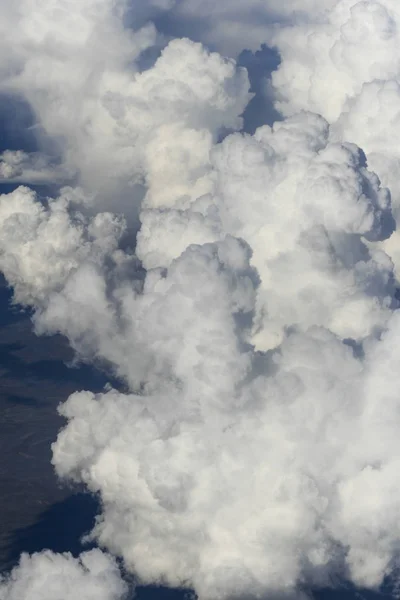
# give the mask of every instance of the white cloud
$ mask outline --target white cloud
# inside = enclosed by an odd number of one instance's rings
[[[60,410],[69,423],[54,447],[54,462],[60,475],[85,482],[91,490],[102,493],[103,514],[94,531],[95,537],[114,552],[122,553],[128,567],[135,570],[144,582],[162,581],[174,586],[192,584],[201,598],[222,597],[249,592],[261,595],[288,592],[303,580],[329,584],[329,574],[342,571],[341,561],[345,558],[352,580],[363,587],[376,587],[390,567],[399,535],[397,515],[398,424],[396,395],[386,398],[378,369],[355,358],[351,349],[322,328],[304,334],[292,333],[277,352],[270,356],[242,355],[243,367],[251,359],[253,371],[231,366],[232,391],[224,397],[224,373],[216,366],[224,362],[219,353],[207,360],[215,362],[215,369],[193,374],[190,381],[171,382],[157,393],[145,396],[125,396],[114,391],[98,396],[85,392],[75,394]],[[390,353],[391,338],[399,325],[393,323],[392,333],[383,344]],[[216,378],[211,384],[203,378],[213,373]],[[186,362],[194,355],[185,348]]]
[[[269,40],[278,47],[282,60],[278,71],[272,75],[277,97],[277,107],[285,114],[292,114],[300,110],[312,110],[324,116],[332,125],[332,139],[357,143],[365,151],[370,168],[378,173],[383,183],[391,189],[395,219],[400,219],[400,191],[396,174],[400,160],[397,145],[393,142],[398,136],[399,124],[397,104],[400,67],[399,40],[400,14],[398,3],[392,0],[369,1],[342,0],[334,3],[321,2],[317,11],[306,10],[307,18],[289,26],[278,27]],[[397,231],[383,246],[392,257],[398,270],[400,262],[400,245]]]
[[[74,600],[78,598],[82,600],[122,600],[126,597],[128,589],[126,584],[121,578],[118,568],[114,559],[99,550],[91,550],[80,555],[79,559],[73,558],[70,553],[58,554],[48,551],[32,555],[22,554],[18,567],[15,567],[9,575],[0,578],[0,600]]]
[[[20,95],[30,103],[36,117],[38,135],[45,147],[49,146],[48,137],[57,153],[68,183],[73,175],[89,193],[96,194],[98,204],[107,209],[131,208],[134,214],[143,194],[140,184],[145,176],[160,178],[160,169],[168,168],[164,161],[158,168],[154,158],[150,169],[146,163],[149,152],[153,152],[154,145],[175,146],[168,155],[171,159],[169,182],[182,188],[182,184],[172,182],[173,162],[179,137],[183,147],[188,144],[197,145],[197,139],[203,137],[205,145],[198,164],[188,164],[188,186],[193,169],[202,170],[210,142],[202,128],[217,136],[220,127],[235,128],[241,124],[240,116],[249,98],[247,74],[244,69],[236,69],[235,64],[187,39],[173,40],[163,51],[153,69],[139,73],[138,61],[143,51],[158,44],[155,27],[145,19],[152,13],[152,3],[139,5],[132,16],[136,31],[123,28],[123,17],[126,12],[125,1],[93,0],[83,3],[70,0],[49,5],[29,0],[23,0],[18,9],[10,8],[4,1],[0,5],[3,25],[2,42],[7,60],[0,64],[0,91]],[[9,159],[2,168],[10,171]],[[25,181],[30,181],[28,172]]]
[[[79,190],[65,188],[59,198],[49,200],[48,207],[44,207],[30,188],[20,186],[12,193],[0,196],[1,247],[2,251],[0,258],[1,269],[13,287],[16,301],[25,304],[41,307],[52,293],[61,290],[69,276],[76,271],[83,260],[89,260],[96,264],[101,263],[105,255],[115,250],[124,228],[124,220],[108,213],[101,213],[95,216],[88,226],[86,218],[77,210],[73,220],[68,211],[71,204],[77,203],[78,208],[82,201],[82,195]]]
[[[53,463],[60,477],[82,482],[102,498],[102,511],[91,537],[124,560],[125,566],[145,583],[192,586],[202,599],[244,595],[293,597],[301,586],[328,585],[334,574],[375,589],[398,562],[398,380],[397,347],[400,333],[393,259],[393,217],[389,184],[393,189],[394,212],[399,208],[395,170],[397,163],[397,12],[392,0],[374,2],[294,0],[279,7],[257,2],[238,10],[238,3],[154,2],[147,8],[97,0],[82,4],[67,1],[65,20],[47,6],[24,0],[21,11],[0,5],[9,22],[20,25],[11,55],[13,68],[2,73],[2,89],[21,93],[33,105],[40,126],[58,145],[60,164],[76,175],[81,187],[65,187],[55,199],[40,199],[26,186],[0,197],[0,266],[20,303],[33,307],[36,333],[63,333],[86,360],[103,361],[130,388],[126,395],[110,389],[96,396],[86,390],[72,395],[59,409],[68,422],[53,446]],[[258,129],[253,136],[240,133],[243,111],[249,99],[247,73],[230,60],[187,38],[165,41],[146,20],[160,11],[178,27],[199,24],[201,39],[234,55],[246,45],[255,49],[263,37],[281,51],[282,63],[273,80],[284,120]],[[16,152],[5,152],[0,163],[5,177],[22,178],[28,167],[39,172],[55,162]],[[20,569],[45,559],[82,569],[73,559],[51,555],[23,559]],[[140,53],[146,49],[162,49],[154,65],[140,73]],[[133,205],[139,212],[140,229],[136,239],[132,232]],[[124,19],[137,24],[131,31],[123,26]]]
[[[204,243],[222,239],[227,233],[244,239],[251,247],[253,254],[251,262],[256,268],[261,280],[258,296],[253,342],[263,351],[281,342],[285,327],[295,325],[306,328],[312,325],[324,325],[343,338],[362,339],[383,326],[390,316],[393,305],[394,284],[391,260],[379,250],[368,250],[364,239],[376,240],[389,238],[395,226],[391,213],[390,195],[380,184],[376,176],[364,167],[362,154],[355,146],[329,143],[329,127],[324,119],[310,113],[302,113],[274,126],[260,128],[253,137],[233,134],[214,148],[211,159],[213,170],[210,174],[211,190],[186,208],[177,200],[175,210],[169,211],[149,208],[141,213],[142,227],[138,237],[137,251],[145,267],[166,267],[191,243]]]

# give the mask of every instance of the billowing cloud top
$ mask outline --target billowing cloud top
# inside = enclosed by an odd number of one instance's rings
[[[23,0],[18,7],[0,3],[4,44],[8,44],[9,64],[0,61],[0,91],[22,97],[31,107],[36,119],[38,151],[5,150],[0,157],[0,178],[26,184],[0,196],[0,267],[20,304],[31,307],[37,334],[64,333],[79,356],[111,371],[123,384],[125,394],[109,387],[101,394],[78,391],[58,408],[67,421],[53,446],[53,464],[60,478],[83,483],[101,498],[102,509],[90,538],[117,557],[140,582],[192,587],[202,600],[241,597],[301,597],[301,590],[330,585],[337,576],[373,590],[397,570],[399,557],[399,362],[400,320],[397,297],[399,258],[396,218],[400,213],[397,143],[400,11],[394,1],[302,0],[240,4],[232,0],[216,3],[154,1],[145,4],[100,0],[45,3]],[[75,580],[80,598],[121,599],[126,589],[110,556],[96,550],[77,559],[48,553],[21,558],[21,563],[0,586],[0,600],[34,599],[27,582],[58,581],[60,572]],[[247,72],[234,59],[245,48],[255,49],[264,42],[279,50],[281,63],[264,88],[265,124],[271,97],[282,119],[259,127],[252,135],[243,131],[243,113],[252,96]],[[51,198],[42,198],[28,185],[40,181],[57,186]],[[18,33],[10,43],[12,26]]]
[[[127,586],[121,579],[117,565],[113,559],[99,550],[92,550],[81,554],[79,559],[73,558],[71,554],[57,554],[47,551],[30,556],[26,554],[22,555],[20,563],[7,578],[0,578],[0,600],[74,600],[78,597],[82,600],[122,600],[126,596]]]

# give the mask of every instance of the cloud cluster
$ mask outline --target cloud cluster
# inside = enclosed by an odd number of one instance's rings
[[[126,596],[128,590],[127,586],[120,577],[119,571],[114,559],[99,550],[91,550],[80,555],[79,559],[73,558],[71,554],[57,554],[47,551],[30,556],[26,554],[22,555],[18,566],[6,577],[0,577],[0,600],[73,600],[77,598],[84,600],[123,600]]]
[[[237,397],[227,398],[223,406],[216,406],[216,397],[182,391],[156,396],[124,396],[114,391],[95,397],[86,391],[72,396],[61,411],[71,421],[54,448],[54,459],[60,475],[83,480],[94,491],[102,492],[103,514],[93,534],[115,552],[122,552],[128,566],[136,571],[144,582],[162,582],[177,586],[189,581],[203,598],[288,591],[300,581],[327,583],[330,572],[340,569],[345,547],[348,575],[359,585],[374,588],[392,565],[399,537],[397,510],[399,499],[396,471],[398,467],[397,373],[399,364],[393,347],[399,331],[398,317],[391,330],[364,367],[349,348],[322,328],[290,336],[270,361],[258,356],[266,371],[274,369],[274,376],[258,375]],[[392,358],[376,368],[374,362],[389,354]]]
[[[400,218],[400,190],[397,175],[400,158],[397,145],[394,141],[399,133],[399,87],[400,63],[399,44],[400,12],[398,4],[392,0],[342,0],[335,2],[321,2],[316,10],[307,10],[307,17],[301,22],[277,28],[269,41],[278,47],[281,57],[281,65],[273,77],[277,100],[277,107],[286,115],[302,110],[312,110],[322,115],[332,124],[331,139],[354,142],[362,147],[366,154],[371,168],[378,172],[383,184],[391,188],[395,218]],[[399,268],[400,252],[399,238],[397,232],[385,246]]]
[[[97,199],[97,206],[118,208],[134,218],[143,193],[142,184],[147,177],[160,178],[160,170],[169,171],[168,181],[158,182],[162,187],[177,185],[179,190],[171,189],[171,193],[184,193],[190,185],[193,171],[200,172],[212,141],[198,131],[205,127],[209,136],[217,136],[221,128],[235,128],[241,124],[239,117],[249,99],[247,74],[244,69],[237,69],[234,63],[188,39],[172,40],[162,52],[153,68],[140,72],[141,57],[148,49],[165,47],[148,17],[159,2],[143,4],[129,10],[124,1],[98,0],[82,3],[70,0],[49,5],[30,0],[23,0],[18,9],[1,2],[0,9],[3,24],[2,37],[4,63],[0,63],[0,92],[21,96],[28,101],[35,115],[38,140],[43,154],[51,154],[52,161],[56,158],[64,175],[64,183],[77,182]],[[2,169],[3,177],[19,175],[16,165],[21,163],[21,155],[7,155],[3,159]],[[193,154],[187,165],[187,184],[173,181],[175,171],[188,153]],[[172,147],[163,157],[159,166],[154,155],[149,169],[148,154],[154,152],[154,147]],[[25,183],[34,183],[41,172],[25,172]],[[134,30],[123,26],[127,13],[134,22]],[[192,145],[198,147],[198,158],[191,150]],[[33,156],[28,162],[37,162]]]
[[[30,170],[39,174],[54,165],[69,172],[69,183],[52,198],[41,198],[26,186],[0,197],[0,269],[14,290],[15,302],[32,307],[36,332],[65,334],[80,357],[108,367],[126,386],[126,394],[109,387],[97,396],[86,390],[72,395],[59,409],[67,422],[53,446],[53,463],[60,478],[80,482],[101,498],[102,510],[90,538],[120,557],[141,582],[193,587],[201,599],[300,595],[299,588],[328,585],[337,574],[362,587],[377,588],[399,565],[399,445],[398,346],[400,331],[394,255],[390,251],[396,231],[397,192],[393,169],[398,157],[391,125],[397,123],[396,86],[396,9],[394,3],[294,0],[277,9],[272,2],[253,2],[245,17],[234,1],[211,6],[194,1],[150,3],[148,8],[103,0],[55,2],[52,7],[25,0],[21,11],[1,5],[7,20],[21,24],[12,57],[14,68],[2,73],[3,90],[23,95],[32,105],[52,157],[5,151],[0,167],[4,177],[17,179]],[[235,61],[187,38],[167,40],[148,19],[159,25],[191,28],[211,18],[214,26],[202,30],[202,40],[233,55],[237,46],[255,48],[265,20],[265,39],[278,47],[283,61],[273,78],[277,105],[285,118],[250,135],[242,133],[242,114],[251,97],[247,74]],[[13,586],[23,585],[32,564],[39,573],[42,562],[81,573],[88,554],[79,559],[47,554],[24,559],[14,573]],[[104,598],[118,598],[125,590],[104,586]],[[243,31],[258,19],[252,46]],[[390,109],[382,116],[375,98],[384,99]],[[95,563],[114,564],[98,550]],[[144,56],[151,50],[155,58],[143,67]],[[366,44],[365,30],[371,34],[372,50]]]
[[[173,210],[166,212],[167,206],[155,207],[147,197],[142,214],[142,227],[138,236],[137,253],[146,268],[168,267],[187,245],[222,239],[227,233],[245,240],[253,250],[252,263],[261,278],[258,294],[253,343],[263,350],[274,347],[281,341],[284,328],[295,324],[304,328],[313,325],[323,325],[344,338],[360,339],[383,326],[393,306],[394,284],[391,260],[379,250],[368,250],[364,240],[381,240],[389,237],[395,227],[388,190],[380,187],[379,179],[366,169],[363,154],[354,145],[329,142],[329,127],[324,119],[312,113],[301,113],[270,128],[266,126],[258,129],[254,136],[230,135],[211,152],[213,192],[203,196],[187,207],[178,202]]]

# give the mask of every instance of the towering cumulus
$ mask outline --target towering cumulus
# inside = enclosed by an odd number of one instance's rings
[[[102,547],[75,558],[50,552],[22,557],[20,564],[0,581],[0,600],[48,598],[42,588],[44,577],[55,587],[48,599],[121,600],[128,592],[113,556],[141,583],[193,588],[200,600],[243,598],[300,598],[309,591],[344,579],[361,588],[378,589],[387,577],[395,583],[399,563],[400,517],[400,312],[397,296],[400,268],[400,246],[396,221],[400,215],[399,165],[400,13],[396,0],[309,0],[237,2],[78,0],[21,0],[13,5],[0,0],[1,45],[0,92],[27,101],[35,117],[37,151],[6,149],[1,156],[0,180],[16,183],[14,191],[0,196],[0,268],[14,292],[15,303],[31,307],[36,334],[64,334],[79,357],[111,372],[126,392],[107,387],[101,395],[79,390],[58,408],[66,423],[53,445],[53,466],[62,480],[80,482],[101,499],[101,512],[88,538]],[[278,68],[263,86],[265,116],[272,97],[281,118],[248,134],[241,118],[252,97],[248,74],[237,59],[243,49],[254,51],[266,43],[281,55]],[[42,198],[30,186],[38,182],[52,183],[53,196]]]

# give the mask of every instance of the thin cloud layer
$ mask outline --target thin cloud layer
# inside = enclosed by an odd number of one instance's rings
[[[13,69],[3,71],[0,90],[19,94],[32,105],[45,150],[35,157],[19,151],[2,153],[1,172],[10,179],[48,172],[51,164],[71,174],[54,198],[42,199],[26,185],[0,197],[0,268],[14,290],[15,302],[31,307],[37,334],[63,333],[81,358],[105,366],[125,384],[126,394],[108,387],[101,395],[85,391],[74,393],[59,409],[67,422],[53,446],[53,464],[61,479],[83,483],[101,498],[102,511],[89,538],[119,557],[140,582],[192,587],[201,599],[241,597],[301,597],[300,589],[330,585],[335,576],[374,590],[398,568],[399,455],[398,346],[400,331],[397,294],[395,242],[398,198],[393,168],[398,158],[391,126],[396,124],[396,7],[392,3],[292,1],[278,10],[269,3],[254,3],[238,12],[236,2],[220,2],[216,8],[194,2],[153,2],[147,7],[98,0],[82,4],[69,2],[49,7],[25,0],[19,10],[0,5],[5,19],[20,26],[11,54]],[[244,135],[242,114],[251,98],[246,70],[219,52],[234,56],[265,41],[279,48],[281,63],[271,82],[282,120]],[[24,585],[26,571],[68,563],[70,576],[82,571],[85,560],[46,554],[24,559],[14,573],[12,586]],[[104,599],[122,597],[125,588],[113,578],[113,587],[103,587]],[[171,23],[188,31],[171,40]],[[188,38],[195,23],[201,44]],[[108,566],[111,559],[99,552],[94,556]],[[9,580],[4,599],[14,600]],[[380,107],[388,103],[381,129]],[[373,52],[375,64],[365,60]],[[144,56],[154,57],[143,67]]]

